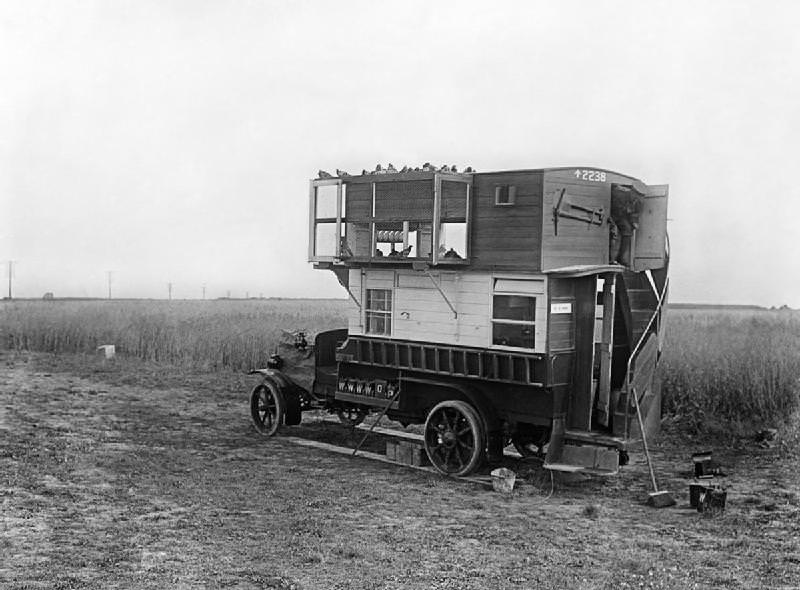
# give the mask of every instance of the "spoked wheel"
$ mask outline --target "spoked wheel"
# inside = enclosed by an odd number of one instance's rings
[[[448,400],[440,403],[431,410],[425,423],[425,450],[435,468],[444,474],[461,476],[471,473],[484,461],[486,435],[481,419],[476,410],[468,403],[458,400]]]
[[[341,410],[337,411],[337,415],[341,423],[344,425],[352,428],[361,424],[368,413],[363,408],[353,407],[348,407]]]
[[[273,436],[284,422],[285,416],[285,402],[282,394],[279,389],[271,383],[265,382],[255,387],[251,395],[251,416],[255,427],[258,432],[266,436]]]

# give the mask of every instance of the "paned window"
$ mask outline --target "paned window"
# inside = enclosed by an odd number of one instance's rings
[[[517,348],[535,349],[535,329],[536,297],[528,295],[514,294],[494,294],[493,299],[492,332],[492,344]]]
[[[366,294],[365,317],[366,329],[366,333],[371,334],[383,335],[387,336],[391,335],[392,297],[392,291],[389,289],[367,289]]]
[[[499,185],[495,187],[495,206],[514,206],[516,199],[516,186],[510,185]]]

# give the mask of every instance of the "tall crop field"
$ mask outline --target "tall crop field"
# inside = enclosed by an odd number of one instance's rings
[[[148,360],[212,370],[224,368],[242,370],[264,365],[268,356],[286,337],[282,330],[306,329],[311,339],[316,332],[346,326],[346,300],[239,300],[183,301],[116,300],[107,301],[16,301],[0,303],[0,337],[8,348],[60,353],[92,353],[100,344],[115,344],[118,353]]]
[[[753,427],[776,426],[794,414],[800,404],[800,313],[786,311],[682,310],[668,311],[666,342],[660,367],[664,396],[664,411],[690,430],[728,432],[734,435],[752,432]]]
[[[282,330],[307,329],[310,338],[319,331],[346,326],[347,300],[101,301],[17,301],[0,303],[0,347],[59,353],[92,353],[99,344],[114,344],[122,355],[210,371],[222,369],[244,370],[264,365],[269,354],[286,338]],[[727,429],[750,429],[755,425],[775,425],[798,409],[800,402],[800,313],[787,312],[679,309],[668,311],[666,342],[660,370],[663,382],[664,411],[690,430]]]

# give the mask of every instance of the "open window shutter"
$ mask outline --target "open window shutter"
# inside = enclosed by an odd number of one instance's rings
[[[668,185],[653,185],[647,187],[645,191],[639,218],[639,226],[636,230],[634,252],[634,270],[638,272],[650,269],[657,269],[664,266],[665,261]]]

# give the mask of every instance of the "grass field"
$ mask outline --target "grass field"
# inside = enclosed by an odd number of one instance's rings
[[[743,433],[759,424],[771,424],[796,408],[800,328],[796,314],[673,310],[662,364],[667,420],[681,424],[651,445],[660,488],[673,492],[679,505],[658,511],[643,504],[651,485],[641,449],[632,448],[631,461],[615,478],[551,479],[536,461],[513,464],[520,485],[509,495],[431,474],[295,446],[293,436],[323,438],[331,430],[352,447],[360,436],[312,414],[272,439],[258,435],[249,422],[248,391],[257,381],[241,369],[260,363],[283,337],[281,329],[342,327],[346,301],[125,302],[16,302],[0,306],[1,341],[16,350],[0,352],[0,588],[168,588],[466,590],[537,588],[554,590],[640,588],[764,589],[800,587],[800,456],[777,446],[760,447],[743,437],[732,445],[722,438],[688,436],[686,430],[708,433],[726,423]],[[722,515],[700,514],[688,506],[687,486],[692,477],[691,453],[709,449],[727,474],[728,505]],[[110,364],[95,356],[95,345],[110,342],[118,346],[119,358]]]
[[[245,370],[263,365],[277,345],[288,340],[281,330],[307,329],[310,338],[319,331],[346,326],[347,300],[100,301],[22,301],[2,303],[2,341],[8,349],[61,353],[93,353],[98,344],[115,344],[120,355],[211,372],[224,369]],[[691,432],[720,432],[745,435],[760,426],[775,426],[798,410],[800,375],[800,313],[745,309],[683,309],[668,310],[666,342],[661,370],[664,387],[664,411]]]
[[[257,434],[250,424],[246,394],[256,378],[237,372],[198,373],[122,356],[110,364],[89,356],[0,351],[0,588],[12,590],[227,588],[262,590],[481,590],[756,589],[797,588],[800,583],[800,458],[779,456],[778,448],[737,448],[666,436],[652,446],[659,485],[675,494],[678,506],[657,510],[644,505],[650,486],[643,455],[637,447],[618,476],[607,478],[550,478],[537,460],[508,463],[518,476],[513,494],[501,495],[488,488],[398,466],[297,446],[291,438],[337,432],[351,448],[362,437],[337,424],[323,423],[317,411],[270,439]],[[710,448],[727,473],[728,505],[722,515],[699,514],[687,504],[692,451]]]

